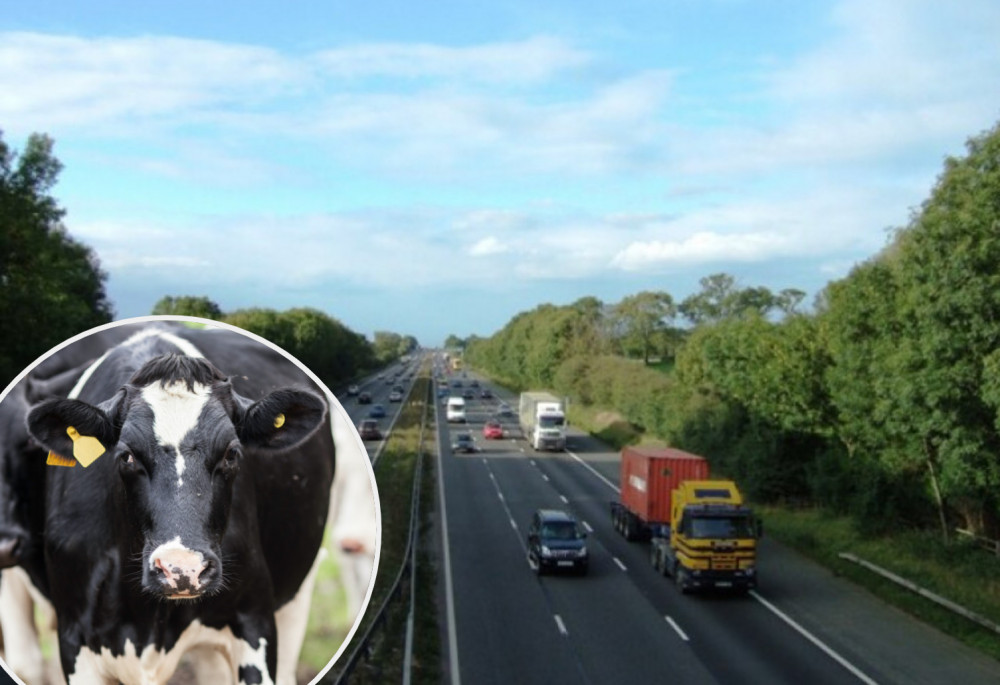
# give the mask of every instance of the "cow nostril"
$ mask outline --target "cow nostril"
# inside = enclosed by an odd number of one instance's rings
[[[199,576],[199,582],[204,583],[213,579],[217,573],[218,564],[214,559],[209,559],[204,562],[204,567]]]
[[[162,576],[164,579],[168,579],[172,576],[167,566],[163,564],[162,559],[156,558],[154,564],[154,571],[158,576]]]

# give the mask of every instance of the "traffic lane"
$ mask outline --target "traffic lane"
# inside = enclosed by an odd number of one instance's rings
[[[604,546],[600,536],[590,532],[586,543],[590,552],[590,569],[587,575],[580,577],[568,574],[546,574],[537,578],[551,602],[553,614],[559,616],[564,635],[571,641],[589,682],[656,682],[668,674],[685,683],[710,683],[716,680],[699,661],[679,633],[657,612],[634,586]],[[486,466],[493,475],[519,528],[522,546],[533,511],[539,508],[565,509],[579,515],[572,502],[567,503],[552,484],[539,477],[539,473],[525,461],[520,453],[492,449],[483,453],[489,455]],[[527,575],[533,574],[525,559],[521,573]],[[581,523],[587,528],[586,517],[580,516]]]
[[[665,601],[664,594],[672,592],[680,601],[675,610],[684,627],[727,653],[740,653],[741,670],[757,656],[781,654],[780,665],[790,683],[807,677],[816,664],[827,664],[823,681],[856,682],[867,677],[880,683],[943,682],[1000,682],[1000,665],[887,605],[851,583],[833,576],[830,572],[766,536],[762,541],[758,561],[762,588],[747,600],[723,595],[683,596],[673,588],[657,592],[656,583],[670,585],[670,578],[662,578],[648,565],[648,544],[628,543],[612,528],[606,502],[618,494],[570,460],[547,460],[549,478],[571,492],[576,488],[593,499],[595,516],[604,511],[598,525],[612,534],[616,551],[635,566],[636,582],[644,584],[652,602]],[[812,643],[795,625],[820,642]],[[720,671],[719,675],[729,681],[730,675]],[[732,630],[720,630],[720,626],[731,626]]]
[[[377,419],[382,436],[382,440],[368,440],[363,442],[371,460],[378,452],[389,433],[390,428],[401,410],[403,402],[391,402],[387,399],[392,388],[396,383],[386,384],[384,379],[372,379],[363,386],[358,386],[370,393],[373,401],[369,404],[361,404],[355,396],[341,403],[351,420],[352,424],[356,430],[361,420],[368,418],[368,413],[374,404],[381,404],[386,412],[386,417]],[[409,397],[415,378],[406,384],[402,384],[405,390],[404,395],[404,401]]]
[[[527,569],[524,550],[479,454],[453,455],[450,449],[450,433],[443,424],[439,431],[440,461],[447,503],[449,549],[452,569],[457,642],[461,680],[471,683],[527,683],[582,682],[578,661],[570,646],[560,633],[541,588]]]
[[[824,653],[753,599],[729,594],[682,595],[673,585],[672,581],[656,572],[649,563],[649,543],[628,543],[612,526],[608,503],[618,495],[574,460],[563,454],[551,454],[546,458],[530,457],[543,476],[577,507],[594,520],[590,522],[609,550],[627,569],[632,582],[658,613],[671,616],[690,638],[692,647],[706,665],[721,682],[776,682],[857,683],[857,677]]]

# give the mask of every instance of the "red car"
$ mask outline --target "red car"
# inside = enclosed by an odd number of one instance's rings
[[[487,439],[503,439],[503,428],[499,421],[491,420],[485,423],[483,429],[483,436]]]

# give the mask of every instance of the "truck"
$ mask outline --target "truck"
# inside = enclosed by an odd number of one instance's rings
[[[745,503],[737,485],[731,480],[711,479],[707,459],[675,448],[642,446],[625,448],[621,454],[620,499],[611,503],[612,524],[628,540],[650,540],[650,563],[660,573],[672,577],[682,592],[713,588],[749,591],[757,586],[756,550],[762,527],[759,520]]]
[[[520,427],[526,439],[534,450],[548,450],[561,451],[566,449],[565,418],[563,401],[548,392],[530,391],[520,393],[519,414]]]

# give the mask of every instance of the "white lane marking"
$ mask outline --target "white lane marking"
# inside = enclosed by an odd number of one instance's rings
[[[513,518],[509,518],[509,522],[510,522],[512,528],[516,531],[518,530],[518,526],[516,522]]]
[[[683,641],[689,641],[689,637],[687,635],[680,627],[673,618],[668,615],[665,619],[675,631]]]
[[[537,467],[537,464],[535,460],[534,459],[530,459],[532,460],[529,460],[531,465],[535,467]]]
[[[550,482],[550,481],[549,477],[545,474],[541,474],[544,481],[545,480],[546,482]]]
[[[748,592],[755,599],[820,649],[847,670],[860,680],[868,685],[877,685],[876,681],[868,676],[840,655],[771,603],[758,594],[754,589]]]
[[[626,566],[621,560],[616,557],[613,557],[613,560],[619,568],[623,571],[627,571],[627,567]]]
[[[569,500],[563,495],[560,495],[559,497],[564,504],[569,504]]]
[[[590,465],[573,452],[566,450],[566,453],[590,471],[600,480],[617,493],[621,492],[619,487],[614,484]]]
[[[554,617],[558,629],[561,634],[568,637],[568,631],[561,617],[557,614],[555,614]]]
[[[501,502],[503,502],[505,501],[504,496],[502,492],[498,491],[498,496]]]
[[[581,523],[588,533],[593,533],[594,529],[585,521],[581,521]]]

